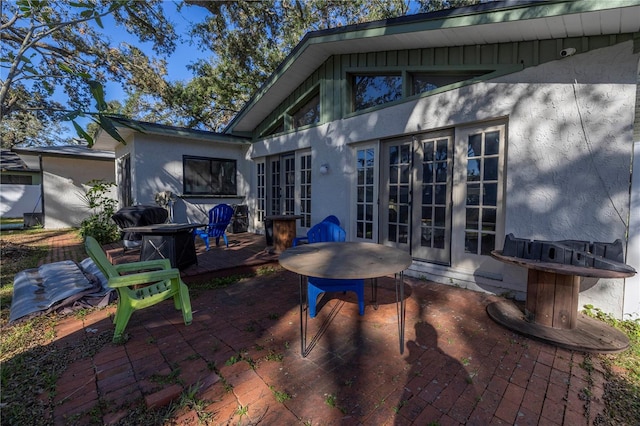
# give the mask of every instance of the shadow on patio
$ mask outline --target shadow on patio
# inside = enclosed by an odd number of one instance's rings
[[[103,424],[128,421],[133,405],[142,401],[149,407],[160,407],[190,394],[192,404],[179,404],[171,420],[176,423],[243,424],[289,425],[386,424],[505,424],[588,425],[605,408],[602,398],[604,382],[603,369],[583,370],[584,354],[564,350],[516,335],[492,321],[485,312],[486,304],[496,300],[495,296],[406,277],[407,318],[404,355],[399,354],[397,317],[393,279],[379,279],[379,310],[367,303],[364,316],[358,316],[355,295],[325,294],[318,316],[309,322],[309,341],[317,336],[316,344],[305,359],[300,354],[299,277],[277,267],[277,257],[265,252],[264,236],[249,234],[230,235],[230,247],[214,247],[208,252],[198,243],[198,263],[183,271],[185,282],[192,282],[193,325],[184,326],[181,314],[168,302],[134,313],[126,331],[130,338],[124,345],[105,344],[95,353],[71,365],[57,381],[54,414],[55,424],[68,422],[91,423],[98,413]],[[110,337],[113,330],[110,316],[115,310],[113,306],[80,319],[70,317],[60,322],[57,338],[62,345],[104,333]],[[260,265],[268,265],[269,272],[254,274],[225,287],[211,288],[202,284],[203,278],[256,271]],[[110,246],[112,261],[136,260],[138,254]],[[587,405],[583,399],[587,387],[592,397]],[[370,299],[369,286],[364,294]]]

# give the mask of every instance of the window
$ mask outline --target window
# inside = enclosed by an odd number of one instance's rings
[[[374,236],[374,209],[376,201],[374,196],[375,188],[375,150],[372,146],[357,150],[357,173],[356,190],[357,194],[356,205],[356,237],[360,239],[373,240]]]
[[[265,162],[261,161],[256,163],[257,171],[257,201],[256,216],[258,222],[262,222],[266,215],[266,173]]]
[[[183,156],[184,192],[185,195],[237,195],[236,176],[236,160]]]
[[[295,214],[295,156],[293,155],[282,156],[283,173],[284,172],[282,177],[284,180],[281,185],[284,193],[282,199],[284,206],[283,214]]]
[[[465,252],[481,255],[489,255],[491,251],[495,249],[499,183],[500,157],[500,131],[489,131],[470,134],[468,140],[467,153],[468,151],[466,186],[466,205]]]
[[[305,103],[296,111],[292,114],[293,120],[293,127],[297,128],[317,123],[320,121],[320,100],[319,93],[315,93],[317,94]]]
[[[32,175],[17,175],[3,174],[1,177],[1,184],[13,184],[28,185],[32,185]]]
[[[442,73],[415,73],[411,74],[411,95],[414,95],[434,90],[440,87],[474,78],[490,72],[490,71],[479,71],[471,72],[458,73],[452,72]]]
[[[358,111],[400,99],[402,96],[402,75],[352,75],[353,101],[353,110]]]
[[[118,191],[120,207],[127,207],[133,205],[131,178],[131,163],[130,154],[127,154],[118,159]]]
[[[281,117],[274,125],[268,128],[268,130],[263,133],[262,136],[270,136],[282,133],[284,132],[284,121]]]
[[[311,228],[311,153],[306,153],[299,156],[299,161],[300,169],[299,167],[300,187],[300,214],[302,217],[300,221],[301,227],[306,228]]]

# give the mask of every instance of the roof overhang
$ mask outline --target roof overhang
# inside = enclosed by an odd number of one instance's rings
[[[220,143],[240,145],[249,144],[249,139],[232,135],[201,130],[178,127],[140,121],[117,117],[110,117],[113,121],[120,136],[126,141],[132,141],[135,133],[147,134],[186,139],[199,140],[214,143]],[[95,149],[110,151],[114,152],[121,143],[109,135],[108,133],[101,129],[96,136],[93,147]]]
[[[109,151],[92,149],[86,146],[78,145],[68,145],[64,146],[54,146],[25,148],[12,148],[17,154],[50,157],[78,158],[107,161],[113,161],[115,158],[114,152]]]
[[[249,134],[296,88],[301,84],[325,61],[332,55],[404,49],[457,46],[525,41],[613,34],[634,33],[640,31],[640,0],[565,0],[561,1],[500,1],[424,14],[413,15],[332,29],[308,33],[260,89],[226,127],[225,133],[240,134]]]

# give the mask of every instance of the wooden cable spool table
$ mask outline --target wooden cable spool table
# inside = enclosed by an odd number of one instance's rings
[[[404,336],[405,314],[404,286],[403,271],[411,265],[412,259],[409,253],[396,248],[373,243],[351,242],[322,242],[293,247],[286,250],[279,256],[279,263],[283,268],[299,274],[300,300],[301,353],[304,358],[308,353],[306,342],[307,317],[308,307],[306,277],[310,276],[320,278],[343,279],[371,279],[375,280],[379,277],[394,274],[396,293],[396,305],[398,313],[398,323],[400,354],[404,352]]]
[[[625,272],[562,264],[502,255],[502,251],[492,251],[491,256],[503,262],[527,268],[528,272],[527,291],[524,314],[513,302],[505,300],[493,303],[487,306],[487,312],[492,319],[510,329],[568,349],[589,352],[621,352],[629,346],[628,336],[603,322],[578,313],[578,300],[581,277],[606,278],[624,278],[632,276],[635,272]]]

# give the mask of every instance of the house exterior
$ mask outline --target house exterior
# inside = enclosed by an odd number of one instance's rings
[[[168,190],[174,195],[175,200],[171,207],[174,222],[208,223],[208,210],[217,204],[243,205],[250,193],[252,165],[247,153],[250,146],[250,139],[198,130],[180,128],[125,119],[116,119],[118,129],[121,136],[128,144],[124,145],[101,132],[94,147],[115,152],[116,158],[115,166],[118,185],[118,198],[120,207],[143,204],[156,206],[155,195]]]
[[[25,214],[40,215],[42,210],[41,177],[39,164],[27,164],[20,156],[8,149],[2,149],[0,155],[0,216],[4,218],[24,218]]]
[[[620,238],[625,244],[626,262],[640,271],[640,186],[629,170],[639,166],[640,125],[637,89],[640,45],[640,1],[496,2],[309,33],[225,129],[228,144],[240,143],[237,176],[242,181],[241,202],[249,206],[251,230],[261,232],[265,215],[299,213],[299,235],[328,214],[337,215],[351,240],[377,242],[410,251],[414,260],[408,274],[453,285],[525,299],[526,270],[493,260],[489,252],[501,249],[506,234],[529,239],[611,242]],[[582,279],[580,306],[590,303],[618,317],[640,314],[640,276],[624,279]],[[207,143],[149,140],[167,160],[154,160],[154,169],[164,173],[172,166],[178,179],[172,187],[180,188],[182,176],[175,154],[194,149],[205,158],[225,158],[213,134]],[[117,147],[117,158],[128,148]],[[148,160],[136,155],[134,163]]]
[[[69,146],[57,146],[30,148],[13,148],[14,152],[33,168],[37,166],[40,171],[41,191],[41,207],[39,211],[42,215],[44,229],[54,229],[79,227],[82,221],[92,214],[83,198],[90,186],[88,184],[91,180],[100,179],[109,182],[115,182],[114,163],[115,156],[113,151],[102,151],[91,149],[85,146],[71,145]]]

